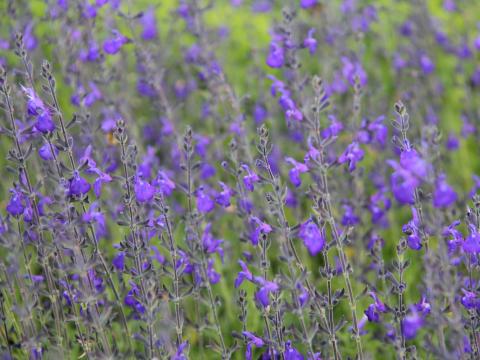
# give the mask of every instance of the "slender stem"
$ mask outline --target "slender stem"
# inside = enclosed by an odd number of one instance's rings
[[[149,297],[147,296],[146,287],[144,283],[143,272],[141,263],[142,262],[139,250],[142,248],[141,240],[138,236],[134,216],[134,210],[132,205],[133,195],[130,183],[130,177],[126,161],[125,139],[123,136],[120,141],[121,147],[121,153],[123,165],[123,170],[124,174],[127,199],[126,201],[129,215],[129,227],[134,243],[134,261],[136,272],[140,282],[140,290],[142,298],[147,310],[147,321],[149,344],[147,351],[147,355],[149,358],[153,356],[154,352],[153,339],[153,328],[151,322],[152,317]]]
[[[295,248],[290,235],[289,225],[286,218],[284,206],[282,198],[278,191],[281,187],[278,183],[277,179],[274,174],[269,163],[268,154],[264,148],[261,154],[269,176],[271,184],[274,189],[274,193],[279,209],[279,223],[282,231],[284,242],[284,247],[282,247],[287,257],[290,257],[290,251],[293,255],[295,260],[295,265],[303,274],[306,270]],[[297,289],[295,288],[292,295],[303,331],[303,341],[307,346],[312,356],[313,356],[314,352],[312,344],[312,340],[308,333],[304,317],[303,310],[300,304],[297,293]],[[322,309],[316,298],[314,288],[310,283],[308,279],[305,279],[305,283],[312,299],[320,314],[323,314]],[[287,260],[287,266],[291,276],[295,277],[295,270],[291,262]],[[326,318],[321,320],[326,322]]]
[[[266,235],[265,238],[260,240],[259,244],[261,249],[261,267],[263,271],[263,277],[265,281],[268,281],[268,266],[267,247],[268,245]],[[273,360],[274,358],[274,353],[273,349],[271,345],[273,341],[271,333],[268,315],[267,311],[264,307],[262,314],[264,318],[266,333],[267,331],[267,337],[269,342],[268,346],[268,350]]]
[[[91,236],[95,254],[98,256],[108,281],[109,285],[113,292],[117,307],[120,311],[123,326],[126,333],[128,348],[133,350],[133,347],[126,317],[121,301],[120,296],[113,281],[108,265],[98,245],[98,240],[92,224],[88,223],[88,228]],[[55,88],[53,78],[49,78],[48,81],[50,94],[53,100],[56,113],[58,117],[64,142],[66,145],[68,157],[72,170],[77,168],[71,145],[68,139],[67,131],[57,97]],[[86,213],[85,203],[82,200],[81,204],[82,216]],[[50,148],[55,159],[55,154],[49,139]],[[57,164],[57,170],[61,169]],[[30,73],[27,67],[27,73]],[[31,80],[31,75],[29,75],[29,76]]]
[[[54,106],[60,120],[65,143],[67,144],[67,148],[72,168],[72,170],[76,168],[72,150],[67,140],[66,129],[64,125],[62,114],[61,114],[56,96],[55,90],[53,84],[53,79],[49,78],[48,81],[51,95],[54,100]],[[60,178],[63,178],[63,171],[57,158],[53,144],[50,137],[47,137],[47,141],[53,158],[57,173]],[[110,345],[107,339],[102,326],[97,326],[97,330],[101,331],[101,337],[104,349],[109,354],[111,354]],[[32,75],[27,63],[26,56],[22,56],[23,63],[32,89],[35,92],[35,87]],[[94,292],[92,281],[88,275],[87,277],[90,291]],[[95,303],[96,319],[100,316],[99,308],[97,303]],[[75,238],[79,239],[77,229],[74,225]],[[67,209],[67,213],[70,223],[73,222],[69,211]],[[53,280],[48,273],[47,276],[47,282],[50,278],[50,283],[53,284]],[[85,263],[86,259],[82,251],[83,260]],[[87,212],[82,202],[84,213]],[[55,298],[51,301],[57,303]],[[58,309],[55,310],[58,314]]]
[[[177,270],[178,256],[177,249],[173,235],[172,228],[169,217],[167,215],[167,211],[164,202],[163,196],[160,196],[159,201],[160,205],[164,218],[167,230],[167,235],[169,242],[170,249],[170,253],[172,258],[172,262],[174,277],[174,287],[175,297],[174,301],[175,309],[176,326],[177,338],[177,345],[180,345],[183,341],[183,329],[181,317],[181,311],[179,285],[179,275]]]
[[[3,295],[1,295],[0,301],[0,305],[2,321],[4,329],[5,335],[5,341],[7,345],[10,358],[13,358],[12,350],[10,342],[9,333],[7,325],[6,311],[5,310],[3,299]]]
[[[327,280],[327,298],[328,306],[327,304],[328,327],[330,342],[332,347],[335,360],[341,359],[341,355],[338,346],[335,330],[334,315],[333,311],[334,305],[333,305],[332,282],[332,276],[330,267],[329,262],[327,249],[323,251],[324,262],[324,266],[326,274]]]

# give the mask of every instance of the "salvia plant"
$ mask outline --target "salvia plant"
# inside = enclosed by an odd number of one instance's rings
[[[480,359],[480,183],[478,154],[480,137],[480,5],[479,1],[251,0],[212,1],[204,0],[5,0],[0,3],[0,297],[0,359],[244,359],[285,360],[356,359]]]

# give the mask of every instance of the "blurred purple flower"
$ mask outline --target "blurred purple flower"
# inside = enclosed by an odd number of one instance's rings
[[[322,251],[326,243],[325,235],[323,230],[319,229],[319,228],[311,219],[301,224],[300,229],[298,235],[303,242],[305,246],[308,250],[311,256],[315,256]]]

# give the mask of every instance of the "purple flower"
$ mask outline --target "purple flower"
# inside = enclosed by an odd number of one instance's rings
[[[259,276],[255,277],[254,278],[255,283],[260,286],[260,289],[256,292],[255,297],[260,303],[263,307],[267,307],[270,303],[269,300],[269,296],[271,292],[277,292],[279,289],[279,285],[274,282],[268,281]]]
[[[263,347],[265,343],[264,342],[262,339],[256,336],[252,333],[247,331],[243,331],[242,333],[245,337],[248,343],[255,345],[257,347]]]
[[[38,45],[38,41],[34,33],[34,25],[33,21],[29,21],[23,32],[23,38],[26,50],[30,52],[36,49]]]
[[[356,61],[352,61],[347,57],[343,57],[341,58],[343,65],[342,71],[343,77],[353,86],[355,83],[357,77],[359,81],[359,83],[363,88],[367,84],[368,78],[366,73],[360,62]]]
[[[470,291],[463,289],[462,290],[463,294],[464,294],[461,299],[461,302],[464,307],[469,310],[472,309],[478,309],[480,306],[480,300],[476,294],[475,292]]]
[[[386,224],[386,220],[385,216],[387,212],[391,206],[391,202],[389,198],[385,195],[386,190],[382,189],[374,194],[370,197],[370,202],[368,208],[372,215],[372,222],[375,224]]]
[[[256,123],[259,124],[263,122],[268,116],[268,112],[264,105],[261,103],[256,103],[254,108],[253,111],[253,116],[255,120]]]
[[[153,182],[153,184],[158,190],[162,195],[167,197],[171,195],[173,191],[176,187],[175,183],[171,180],[165,171],[159,171],[156,178]]]
[[[27,111],[29,115],[37,116],[38,115],[46,111],[47,111],[47,109],[44,104],[41,98],[37,96],[33,89],[29,88],[26,88],[22,86],[22,90],[23,90],[27,98]]]
[[[125,267],[125,259],[126,253],[122,251],[121,251],[113,258],[112,262],[115,268],[119,271],[123,272]]]
[[[153,197],[155,194],[155,187],[151,185],[148,181],[143,180],[141,177],[137,176],[136,179],[134,186],[134,190],[136,197],[137,201],[141,203],[149,202]]]
[[[214,263],[213,259],[209,259],[208,261],[207,270],[207,276],[211,284],[215,284],[219,282],[221,277],[221,275],[215,271],[214,267]]]
[[[281,45],[279,45],[276,41],[272,41],[270,44],[269,54],[268,54],[266,62],[267,65],[273,68],[281,68],[284,64],[285,59],[284,58],[284,50]]]
[[[304,356],[297,350],[292,346],[290,341],[287,341],[285,344],[285,350],[284,359],[287,360],[304,360]]]
[[[309,298],[309,294],[306,288],[304,287],[299,283],[296,286],[299,291],[298,299],[301,307],[304,307],[308,302]]]
[[[402,331],[406,339],[410,340],[416,337],[418,331],[420,330],[424,323],[424,318],[417,312],[415,308],[412,308],[410,313],[404,318],[401,324]]]
[[[69,181],[69,195],[80,196],[85,194],[89,191],[91,186],[90,185],[84,178],[79,175],[78,171],[75,171],[73,176]]]
[[[136,299],[140,296],[140,291],[136,284],[132,281],[130,281],[131,290],[127,293],[127,295],[124,300],[125,305],[129,306],[130,307],[138,312],[142,314],[146,311],[145,310],[144,306]]]
[[[79,55],[79,59],[83,62],[93,62],[100,58],[100,49],[98,45],[95,41],[91,41],[89,45],[88,49],[84,49],[80,50]]]
[[[470,233],[469,234],[463,243],[462,247],[463,247],[464,252],[468,254],[476,254],[480,253],[480,234],[477,230],[474,225],[469,225],[469,229]]]
[[[395,169],[391,177],[391,183],[392,193],[399,203],[404,204],[414,204],[414,194],[415,190],[427,176],[430,168],[429,164],[423,159],[419,155],[414,149],[409,149],[402,152],[400,156],[400,164],[390,160],[386,162]]]
[[[251,215],[250,221],[255,225],[256,225],[254,230],[250,237],[251,241],[254,246],[258,245],[259,239],[261,234],[267,234],[271,232],[272,231],[272,227],[268,224],[261,221],[258,217],[252,216]]]
[[[452,253],[458,249],[462,245],[464,241],[462,233],[458,230],[456,228],[459,224],[460,226],[460,221],[456,220],[446,228],[443,230],[442,235],[446,237],[450,237],[450,238],[447,243],[449,253]]]
[[[215,203],[212,197],[205,191],[203,187],[200,187],[195,193],[195,195],[197,199],[197,206],[198,210],[202,213],[206,213],[210,212],[214,209],[215,205]]]
[[[422,244],[419,227],[420,226],[420,222],[417,211],[415,207],[411,207],[412,215],[413,216],[412,220],[405,224],[402,228],[403,233],[407,235],[407,242],[409,247],[414,250],[419,250],[422,248]]]
[[[24,196],[19,190],[15,189],[10,189],[11,195],[10,199],[6,207],[6,211],[11,215],[16,217],[24,213],[25,207],[25,198]]]
[[[322,251],[326,243],[325,235],[323,230],[319,229],[319,227],[310,219],[301,225],[298,235],[303,242],[305,246],[308,250],[311,256],[315,256]]]
[[[153,252],[153,255],[151,255],[152,260],[154,260],[158,262],[160,264],[165,264],[166,259],[165,258],[160,252],[160,250],[154,245],[150,246],[150,247]]]
[[[45,113],[39,114],[36,118],[35,128],[39,131],[43,133],[48,133],[54,131],[56,127],[54,122],[49,112],[46,111]]]
[[[171,360],[188,360],[187,354],[186,356],[184,353],[185,350],[188,346],[188,342],[186,341],[179,345],[175,354],[172,358]]]
[[[454,203],[457,199],[457,194],[453,189],[446,181],[446,174],[442,174],[438,176],[435,185],[435,189],[433,195],[433,203],[434,207],[439,208],[444,208],[448,207]]]
[[[300,4],[301,8],[307,9],[308,8],[314,7],[318,2],[318,0],[300,0]]]
[[[119,32],[115,30],[113,32],[113,37],[111,37],[105,40],[103,46],[104,51],[108,54],[113,55],[119,52],[122,46],[130,41],[130,40]]]
[[[347,147],[343,154],[339,157],[338,162],[342,164],[348,162],[349,164],[348,170],[351,172],[356,169],[356,164],[362,160],[364,156],[364,151],[360,148],[359,143],[355,141],[350,144]]]
[[[343,226],[352,226],[358,224],[360,221],[359,217],[355,214],[354,209],[351,205],[347,204],[343,204],[344,213],[341,222]]]
[[[304,39],[303,44],[304,47],[309,49],[310,54],[313,55],[315,52],[317,48],[317,40],[314,38],[313,37],[315,30],[316,29],[312,28],[308,31],[307,37]]]
[[[88,108],[92,106],[98,101],[102,98],[102,94],[100,90],[96,85],[94,82],[89,82],[89,84],[90,92],[85,96],[83,100],[83,104]]]
[[[421,299],[419,303],[415,305],[416,309],[424,315],[428,315],[429,314],[431,310],[431,306],[429,302],[427,300],[425,295],[422,295]]]
[[[303,163],[298,162],[294,159],[290,157],[285,157],[285,161],[294,167],[290,168],[289,175],[290,180],[295,187],[299,187],[301,185],[301,181],[300,174],[303,173],[308,172],[308,166]]]
[[[368,130],[374,133],[374,137],[375,139],[382,148],[384,148],[386,144],[388,135],[388,128],[384,123],[385,119],[385,115],[381,115],[368,125]]]
[[[238,288],[246,278],[248,280],[250,281],[253,281],[253,276],[251,272],[249,270],[246,264],[242,260],[238,260],[238,262],[240,265],[242,269],[238,274],[235,280],[235,288]]]
[[[257,347],[263,347],[265,344],[263,340],[252,333],[247,331],[243,331],[242,333],[247,341],[247,343],[245,355],[245,359],[248,360],[252,360],[252,347],[253,345]]]
[[[243,177],[243,181],[246,188],[248,190],[251,192],[254,190],[254,183],[259,182],[260,180],[259,176],[248,167],[249,166],[245,164],[241,166],[247,173],[248,174]]]
[[[204,251],[208,254],[218,253],[223,259],[223,250],[221,246],[223,242],[223,240],[219,239],[215,239],[211,231],[211,223],[208,223],[205,227],[204,231],[202,235],[202,243]]]
[[[85,222],[91,224],[93,223],[96,224],[96,232],[98,237],[104,237],[107,233],[106,226],[106,222],[104,214],[101,211],[97,210],[99,207],[99,203],[96,201],[91,204],[91,205],[88,211],[83,214],[82,219]]]
[[[215,200],[218,204],[225,208],[229,207],[231,204],[230,197],[234,195],[234,191],[224,183],[220,181],[219,180],[218,184],[222,187],[222,191],[216,195]]]
[[[435,68],[435,64],[432,61],[426,54],[422,54],[420,58],[420,66],[424,74],[427,75],[433,72]]]
[[[327,139],[328,138],[335,137],[340,134],[344,127],[342,123],[338,120],[336,116],[332,114],[331,113],[328,117],[330,124],[328,127],[323,130],[321,134],[323,138]]]
[[[152,40],[156,38],[158,33],[157,28],[157,26],[155,14],[155,10],[152,6],[146,11],[144,12],[142,18],[141,16],[140,22],[143,28],[142,34],[142,38],[145,40]]]
[[[459,148],[459,141],[455,134],[451,133],[448,136],[446,144],[446,148],[451,151],[456,150]]]
[[[384,313],[388,310],[387,309],[386,305],[380,300],[375,292],[372,291],[368,294],[374,299],[374,303],[370,305],[369,306],[365,312],[365,314],[370,322],[379,322],[380,316],[379,318],[379,313]]]
[[[444,0],[443,3],[443,7],[446,11],[450,12],[454,12],[457,11],[457,7],[455,1],[456,0]]]
[[[477,36],[474,41],[474,45],[473,43],[474,48],[478,51],[480,51],[480,35],[477,35]]]
[[[33,89],[29,88],[21,87],[26,95],[27,99],[27,110],[28,114],[34,116],[36,120],[35,124],[35,128],[39,131],[45,134],[51,132],[55,130],[56,126],[51,115],[50,111],[43,102],[36,94]]]
[[[178,345],[177,351],[171,360],[188,360],[188,356],[183,353],[188,346],[188,341],[186,341]]]
[[[53,150],[54,150],[52,153],[52,149],[48,143],[43,144],[38,151],[39,155],[42,159],[47,161],[49,160],[53,160],[58,153],[58,150],[56,146],[52,144]]]

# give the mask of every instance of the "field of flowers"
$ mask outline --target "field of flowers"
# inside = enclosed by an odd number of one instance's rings
[[[1,0],[0,9],[0,359],[257,359],[286,360],[355,359],[480,359],[480,2],[475,0],[332,0]]]

